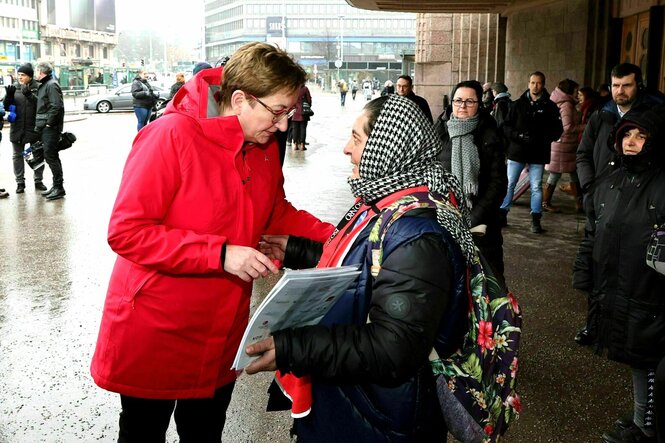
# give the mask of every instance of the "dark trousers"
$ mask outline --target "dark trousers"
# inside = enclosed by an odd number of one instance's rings
[[[25,173],[25,164],[23,156],[24,144],[12,143],[13,151],[13,165],[14,173],[17,184],[25,184],[25,179],[24,175]],[[41,183],[43,178],[44,165],[34,171],[34,183]]]
[[[296,144],[304,144],[306,140],[306,129],[307,121],[292,121],[293,129],[293,142]]]
[[[170,400],[159,400],[138,398],[121,395],[122,412],[120,414],[118,443],[164,443],[171,416],[173,413],[178,434],[180,438],[180,443],[220,443],[225,422],[227,410],[235,383],[231,383],[216,390],[213,398]]]
[[[57,186],[62,187],[64,181],[63,178],[63,171],[57,146],[60,136],[60,132],[57,128],[51,127],[45,127],[42,132],[41,139],[43,146],[45,160],[52,173],[53,179],[53,186]]]

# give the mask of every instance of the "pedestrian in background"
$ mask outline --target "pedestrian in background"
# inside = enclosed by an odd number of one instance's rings
[[[357,92],[358,90],[358,84],[356,80],[352,80],[351,87],[352,97],[353,101],[355,101]]]
[[[306,141],[306,130],[309,119],[309,116],[303,113],[303,102],[309,103],[311,108],[312,100],[311,95],[307,86],[303,85],[299,92],[298,99],[296,103],[296,110],[291,119],[293,143],[295,145],[294,150],[307,150],[305,145]]]
[[[0,144],[2,140],[2,133],[1,131],[3,127],[4,123],[4,119],[5,113],[4,106],[1,101],[0,104]],[[4,188],[0,188],[0,199],[4,198],[8,198],[9,194]]]
[[[348,86],[345,80],[341,79],[338,83],[337,85],[340,93],[341,106],[343,107],[345,106],[345,102],[346,96],[348,92]]]
[[[614,145],[605,147],[617,153],[619,168],[598,179],[592,189],[594,210],[597,215],[592,250],[593,268],[593,289],[600,307],[596,321],[595,345],[598,353],[607,352],[608,359],[629,365],[632,373],[634,410],[630,420],[617,420],[617,429],[603,434],[602,438],[607,443],[656,443],[653,401],[649,398],[653,393],[656,367],[665,356],[665,304],[663,300],[664,276],[647,265],[646,258],[648,243],[654,228],[665,223],[665,109],[661,106],[648,111],[627,113],[613,132]]]
[[[169,100],[172,100],[175,95],[178,91],[185,83],[185,78],[184,73],[180,72],[176,74],[176,82],[171,86],[170,91]]]
[[[492,88],[492,82],[487,82],[482,85],[483,91],[482,102],[482,106],[486,109],[491,111],[493,109],[494,99],[494,94]]]
[[[15,119],[11,125],[9,137],[13,150],[13,169],[17,186],[16,191],[17,195],[25,191],[25,163],[23,155],[26,145],[30,145],[37,141],[39,137],[35,130],[38,89],[41,84],[34,79],[34,72],[33,67],[29,62],[17,68],[18,87],[12,85],[5,87],[6,91],[4,102],[5,109],[9,109],[10,105],[15,105]],[[43,191],[48,190],[43,183],[43,173],[45,166],[43,165],[34,170],[34,186],[36,191]]]
[[[470,213],[470,225],[474,234],[473,238],[476,245],[490,264],[495,275],[503,282],[504,278],[503,241],[500,219],[500,207],[507,190],[507,179],[503,135],[498,129],[495,121],[486,108],[482,107],[482,88],[479,82],[472,80],[458,83],[452,91],[452,106],[447,108],[434,125],[434,129],[442,142],[443,148],[438,157],[446,170],[452,172],[460,182]]]
[[[153,90],[147,79],[147,73],[144,69],[140,69],[133,81],[131,88],[131,92],[133,99],[133,106],[137,121],[137,131],[139,131],[148,123],[153,106],[157,103],[158,95]]]
[[[322,246],[294,238],[265,237],[268,247],[294,267],[360,265],[361,275],[317,325],[277,331],[271,337],[248,348],[248,355],[262,355],[245,369],[248,374],[275,370],[298,377],[311,376],[311,385],[302,382],[303,389],[290,392],[297,397],[311,395],[310,410],[295,419],[293,430],[300,443],[364,442],[446,442],[447,430],[440,409],[429,358],[437,336],[437,354],[447,356],[456,350],[465,331],[451,326],[446,333],[440,332],[439,324],[458,325],[465,319],[468,300],[464,285],[454,283],[464,279],[469,261],[477,255],[465,220],[468,215],[459,183],[436,159],[441,146],[432,126],[415,103],[403,97],[390,95],[369,102],[354,123],[351,136],[344,149],[354,168],[348,182],[357,199],[348,216],[340,222],[338,234]],[[408,203],[412,209],[392,224],[382,240],[382,261],[373,263],[366,257],[371,244],[370,233],[383,215],[389,220],[392,208],[400,203]]]
[[[239,48],[224,67],[205,69],[183,87],[162,117],[139,131],[127,160],[108,229],[108,244],[118,254],[107,292],[97,344],[90,371],[98,386],[119,394],[122,406],[118,442],[163,442],[173,414],[181,442],[220,442],[236,376],[231,367],[248,320],[252,281],[279,271],[267,257],[255,249],[263,233],[288,233],[324,242],[335,228],[298,209],[286,201],[275,131],[286,131],[286,120],[292,113],[307,74],[287,53],[267,43],[250,43]],[[221,107],[208,90],[220,88],[221,81]]]
[[[59,155],[58,144],[64,125],[64,117],[65,111],[62,91],[58,82],[53,76],[52,66],[46,62],[41,62],[36,65],[36,80],[40,83],[37,96],[35,124],[35,131],[39,134],[42,144],[46,163],[49,167],[53,177],[53,187],[41,193],[48,200],[56,200],[65,197],[63,170]]]
[[[503,125],[508,116],[512,102],[510,97],[511,96],[506,85],[500,82],[496,82],[492,84],[492,89],[494,96],[494,103],[490,114],[495,118],[498,128],[503,132]]]
[[[382,90],[380,94],[382,96],[390,95],[395,93],[395,88],[393,83],[391,80],[387,80],[384,84],[384,88]]]
[[[507,215],[512,203],[513,194],[520,175],[524,167],[528,165],[531,194],[531,233],[542,234],[544,230],[541,225],[542,211],[542,180],[544,167],[550,160],[550,146],[551,142],[558,139],[563,131],[558,108],[551,100],[545,86],[545,76],[542,72],[536,71],[529,75],[528,88],[511,106],[508,118],[504,123],[503,128],[505,134],[509,141],[507,157],[508,190],[501,207],[503,224],[507,223]]]
[[[571,186],[576,190],[580,189],[576,168],[576,153],[579,141],[579,137],[584,128],[579,114],[576,108],[579,84],[571,79],[561,80],[549,98],[555,103],[559,110],[563,131],[559,139],[551,143],[550,161],[545,167],[549,174],[543,194],[543,211],[558,213],[559,209],[552,205],[552,199],[558,183],[563,173],[569,173]],[[583,213],[581,192],[577,192],[576,199],[576,210]]]
[[[427,119],[433,124],[433,119],[429,105],[426,99],[420,96],[416,95],[413,91],[413,82],[412,78],[408,75],[401,75],[398,79],[396,85],[396,93],[401,96],[403,96],[415,102],[423,112]]]

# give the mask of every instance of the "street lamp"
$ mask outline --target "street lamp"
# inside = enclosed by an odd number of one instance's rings
[[[344,40],[343,42],[344,26],[344,15],[340,15],[339,17],[340,37],[339,56],[339,60],[338,75],[338,79],[339,77],[339,68],[341,68],[343,64],[343,56],[344,58],[343,48]]]

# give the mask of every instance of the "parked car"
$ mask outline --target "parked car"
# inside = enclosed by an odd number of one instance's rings
[[[127,83],[106,93],[87,97],[84,102],[84,110],[95,110],[101,113],[107,113],[111,110],[133,110],[131,90],[131,83]],[[154,92],[158,93],[159,97],[156,106],[158,107],[169,97],[170,91],[155,85],[151,85]]]

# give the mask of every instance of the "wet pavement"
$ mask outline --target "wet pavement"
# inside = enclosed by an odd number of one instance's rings
[[[79,137],[74,147],[62,154],[67,196],[61,200],[47,202],[31,187],[32,171],[26,171],[27,193],[16,196],[7,127],[0,145],[0,186],[8,189],[10,197],[0,201],[0,443],[65,442],[113,442],[117,438],[118,396],[95,387],[89,375],[89,364],[97,334],[104,297],[114,257],[106,242],[106,231],[122,168],[136,130],[133,113],[115,111],[107,115],[87,113],[81,116],[69,115],[66,129]],[[506,277],[523,308],[524,320],[518,383],[524,409],[519,419],[506,435],[507,443],[569,442],[574,443],[599,442],[601,433],[632,406],[628,368],[610,362],[575,344],[572,338],[584,321],[586,303],[583,296],[570,288],[571,266],[582,231],[583,219],[574,214],[573,198],[557,192],[553,201],[565,210],[560,214],[546,214],[542,220],[547,232],[540,236],[529,233],[528,194],[511,210],[505,236]],[[340,109],[338,96],[313,92],[314,116],[308,127],[309,150],[288,153],[284,168],[286,196],[299,208],[306,209],[325,220],[336,223],[353,201],[345,180],[352,167],[341,151],[353,122],[365,101],[360,95],[354,103],[348,94],[346,109]],[[240,377],[228,414],[224,442],[289,442],[289,414],[264,412],[270,375]],[[274,277],[256,283],[252,306],[256,306],[278,278]],[[178,441],[172,424],[166,441]],[[50,186],[50,174],[47,167],[45,182]]]

